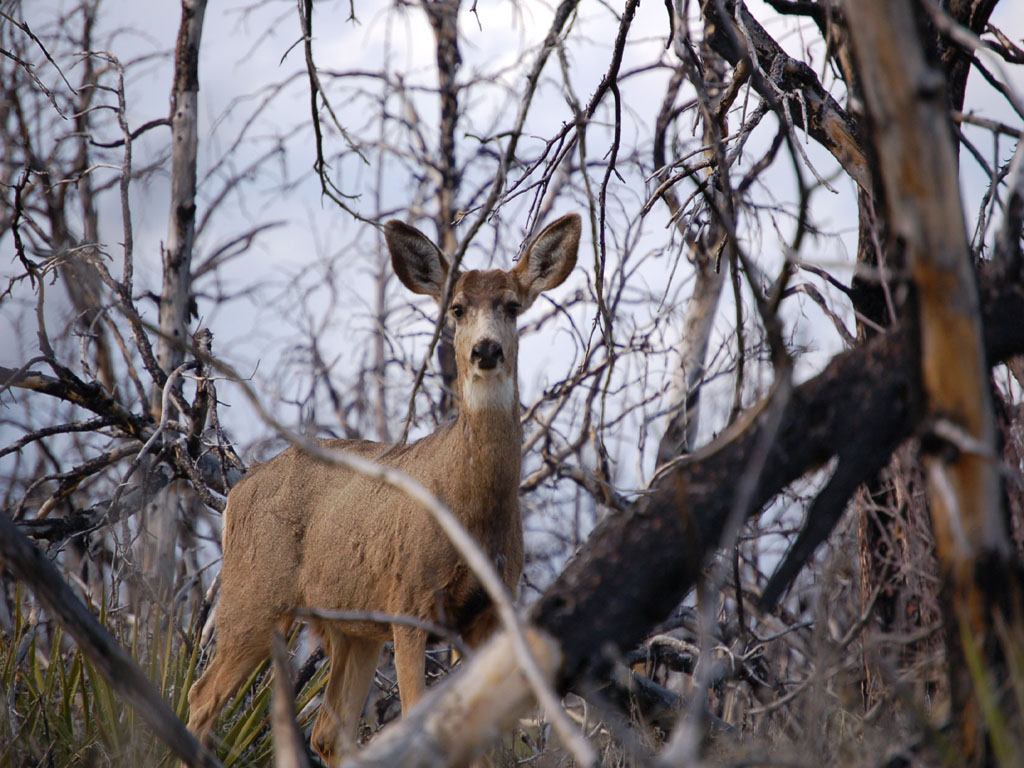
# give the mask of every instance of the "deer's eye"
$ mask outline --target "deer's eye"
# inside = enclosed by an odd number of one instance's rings
[[[510,317],[517,317],[521,310],[521,306],[518,302],[512,301],[506,305],[506,309]]]
[[[453,316],[456,320],[461,319],[464,315],[465,311],[463,306],[456,304],[451,306],[450,310]]]

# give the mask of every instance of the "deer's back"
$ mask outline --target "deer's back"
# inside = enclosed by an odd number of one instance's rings
[[[400,490],[382,481],[347,471],[333,476],[327,489],[312,499],[300,578],[301,599],[308,604],[336,610],[372,610],[429,617],[435,616],[438,598],[456,570],[458,558],[454,548],[437,527],[428,511]],[[411,445],[392,448],[372,443],[329,442],[327,447],[356,452],[407,473],[459,513],[458,476],[463,468],[441,459],[446,449],[443,429]]]

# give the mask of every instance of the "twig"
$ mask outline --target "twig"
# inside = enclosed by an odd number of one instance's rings
[[[156,428],[135,457],[118,486],[114,497],[109,506],[108,514],[112,514],[116,509],[119,500],[128,481],[141,464],[144,458],[148,454],[167,426],[170,413],[169,402],[173,385],[177,378],[186,370],[198,367],[199,361],[193,360],[180,364],[167,378],[162,391],[160,421]]]
[[[303,736],[296,723],[296,714],[291,671],[286,645],[279,632],[275,629],[271,646],[271,655],[274,671],[274,681],[271,708],[271,728],[274,747],[274,768],[308,768],[309,764]]]

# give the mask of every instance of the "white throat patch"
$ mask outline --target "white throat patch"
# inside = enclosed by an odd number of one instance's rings
[[[475,371],[470,371],[463,382],[462,394],[463,404],[468,411],[511,409],[516,406],[515,399],[515,387],[511,376],[502,370],[490,375],[483,375]]]

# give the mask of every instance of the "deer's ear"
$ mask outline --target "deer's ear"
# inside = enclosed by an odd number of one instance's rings
[[[534,302],[539,294],[558,286],[565,280],[575,266],[581,230],[581,221],[578,214],[569,214],[557,220],[545,228],[533,241],[520,261],[511,272],[519,287],[524,309]]]
[[[447,260],[436,245],[417,229],[398,220],[390,220],[385,227],[385,235],[395,273],[403,284],[414,293],[431,296],[440,301],[450,266]]]

